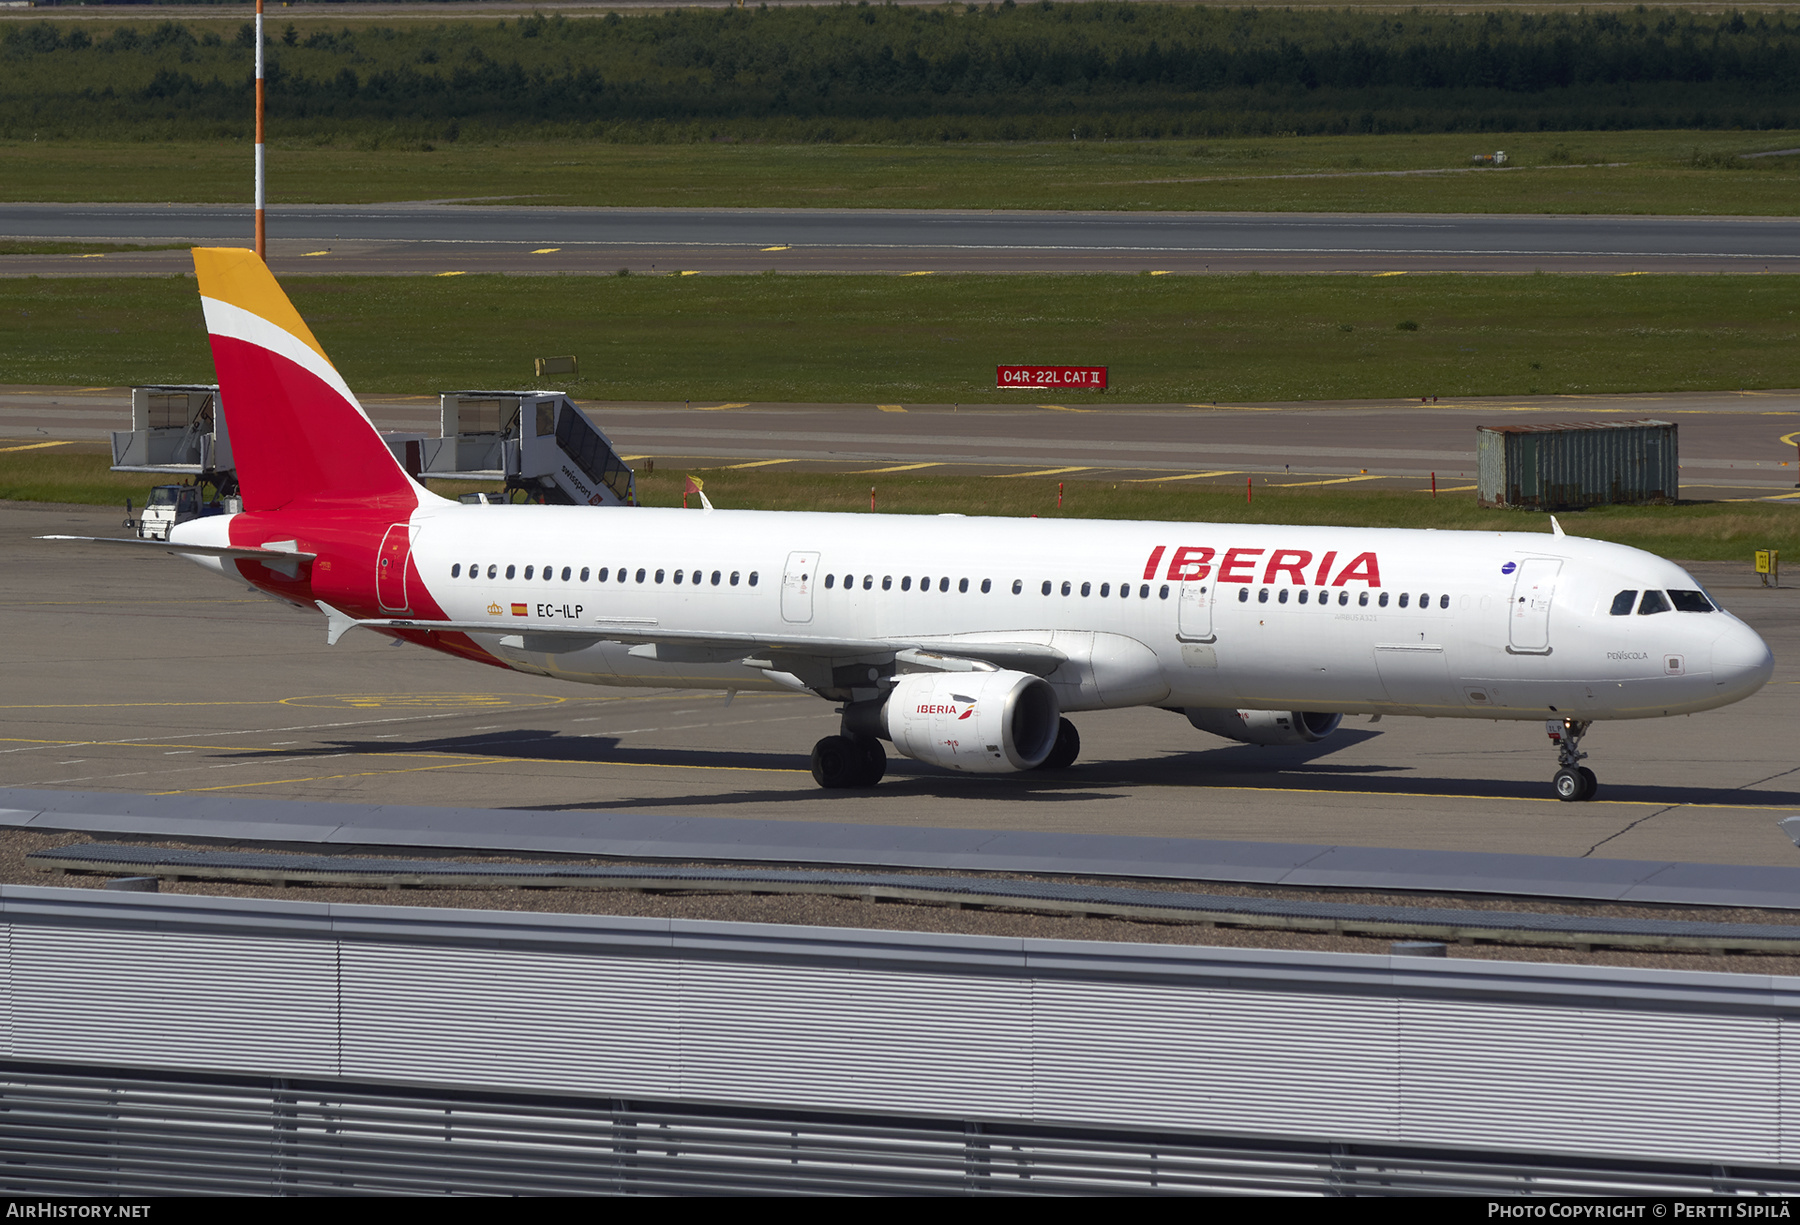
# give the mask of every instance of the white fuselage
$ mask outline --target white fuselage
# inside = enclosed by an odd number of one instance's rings
[[[643,637],[715,634],[819,640],[819,656],[849,663],[869,655],[840,645],[856,641],[949,650],[958,642],[1042,643],[1068,658],[1049,678],[1065,711],[1139,705],[1416,714],[1492,718],[1640,718],[1704,710],[1746,697],[1769,678],[1773,662],[1760,637],[1727,611],[1611,612],[1621,592],[1700,590],[1678,565],[1624,546],[1553,534],[807,513],[468,506],[433,500],[418,508],[411,522],[415,574],[450,621],[492,623],[475,641],[515,669],[591,684],[749,689],[816,687],[764,659],[603,640],[607,627]],[[530,632],[590,627],[602,638],[571,649]]]

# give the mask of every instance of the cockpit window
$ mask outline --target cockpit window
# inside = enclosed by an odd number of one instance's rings
[[[1663,592],[1656,590],[1646,590],[1643,595],[1638,611],[1638,615],[1650,615],[1670,611],[1670,605]]]
[[[1613,616],[1631,615],[1638,596],[1638,591],[1634,589],[1621,591],[1615,595],[1612,602],[1610,612]]]
[[[1671,590],[1667,592],[1677,611],[1705,613],[1715,611],[1715,607],[1703,592],[1692,590]]]

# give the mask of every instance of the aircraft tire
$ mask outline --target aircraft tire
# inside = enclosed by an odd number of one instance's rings
[[[1553,778],[1553,787],[1559,800],[1565,802],[1576,802],[1586,798],[1586,781],[1577,770],[1569,768],[1558,769]]]
[[[1585,786],[1584,791],[1580,798],[1584,801],[1593,800],[1597,794],[1598,786],[1597,776],[1590,768],[1583,766],[1577,769],[1584,781]]]
[[[818,786],[828,789],[842,789],[856,786],[867,771],[866,758],[854,741],[844,736],[830,736],[817,741],[811,753],[811,769]]]
[[[1077,729],[1067,718],[1060,718],[1056,739],[1048,755],[1035,769],[1044,770],[1059,770],[1068,768],[1076,761],[1080,751],[1080,739]]]
[[[884,776],[888,763],[887,754],[879,739],[871,736],[858,736],[853,741],[860,756],[861,771],[856,786],[871,787],[877,785]]]

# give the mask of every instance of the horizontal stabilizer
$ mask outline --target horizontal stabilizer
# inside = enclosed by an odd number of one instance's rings
[[[41,540],[154,549],[177,555],[216,557],[220,558],[292,563],[313,560],[317,554],[285,549],[189,544],[162,540],[135,538],[110,538],[58,535],[36,537]]]

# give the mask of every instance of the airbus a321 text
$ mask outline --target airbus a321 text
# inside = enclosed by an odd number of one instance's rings
[[[437,497],[407,475],[264,265],[249,250],[201,249],[193,253],[243,500],[243,511],[180,523],[159,546],[326,617],[330,642],[357,626],[491,666],[600,685],[807,691],[841,707],[841,732],[812,748],[813,775],[826,788],[873,786],[885,773],[887,740],[903,755],[956,771],[995,773],[1069,766],[1080,744],[1067,713],[1147,705],[1183,713],[1197,729],[1253,744],[1302,744],[1331,735],[1347,713],[1545,721],[1557,756],[1556,795],[1581,801],[1596,791],[1579,742],[1593,722],[1689,714],[1745,699],[1770,679],[1774,662],[1764,642],[1677,565],[1632,548],[1555,534],[1240,525],[460,504]]]

